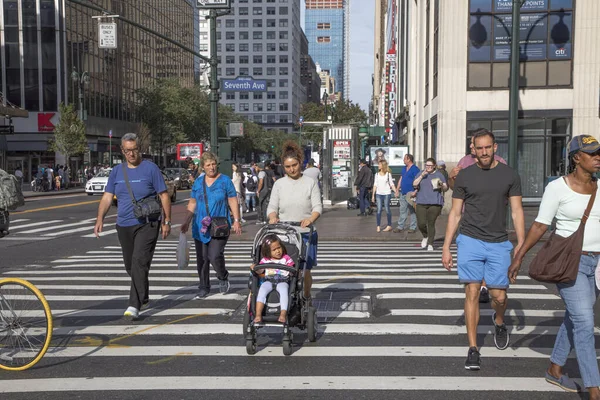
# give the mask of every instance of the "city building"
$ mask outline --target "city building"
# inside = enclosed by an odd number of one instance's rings
[[[510,43],[512,24],[512,2],[503,0],[412,1],[408,0],[388,0],[386,44],[395,42],[396,52],[388,51],[394,46],[386,46],[386,64],[383,68],[380,91],[387,96],[386,117],[380,124],[392,129],[388,133],[390,141],[408,144],[420,164],[428,157],[445,160],[450,169],[467,152],[471,135],[476,129],[487,128],[494,133],[499,144],[499,154],[508,160],[508,126]],[[567,141],[574,135],[587,134],[600,135],[600,123],[598,107],[600,71],[600,10],[595,1],[539,0],[526,3],[521,10],[520,53],[520,76],[517,167],[522,180],[525,201],[540,201],[548,177],[564,173]],[[399,134],[393,138],[393,129]]]
[[[386,10],[388,6],[388,0],[375,0],[374,51],[374,69],[372,81],[373,89],[370,111],[371,125],[383,125],[382,82],[385,75],[384,67],[385,65],[385,47],[386,31],[384,28],[385,24]],[[388,7],[392,7],[391,2]]]
[[[301,30],[301,65],[300,69],[301,73],[301,82],[306,91],[306,98],[305,102],[319,103],[321,98],[320,93],[321,82],[316,65],[312,58],[308,53],[308,41],[304,33]]]
[[[306,90],[301,81],[301,49],[302,33],[300,23],[300,6],[298,1],[264,0],[236,0],[230,14],[217,19],[217,51],[219,59],[218,75],[219,79],[235,79],[241,77],[250,77],[256,80],[264,80],[267,84],[267,91],[222,91],[220,101],[238,114],[269,129],[292,132],[298,119],[300,106],[306,99]]]
[[[198,66],[194,56],[140,29],[117,20],[117,49],[99,49],[97,20],[91,18],[99,12],[67,1],[43,0],[3,0],[0,18],[2,71],[1,76],[1,90],[5,104],[11,103],[28,111],[28,118],[12,118],[15,134],[4,137],[4,149],[0,149],[0,166],[12,172],[17,167],[22,167],[27,181],[42,165],[68,164],[74,172],[84,164],[108,163],[111,150],[114,155],[119,153],[118,139],[125,133],[137,131],[139,118],[136,114],[136,91],[160,78],[178,78],[184,85],[193,86]],[[198,18],[193,0],[125,0],[121,1],[93,0],[94,4],[168,36],[190,48],[197,46]],[[61,116],[57,108],[60,103],[74,103],[86,124],[90,152],[67,160],[61,155],[48,150],[48,141]]]
[[[321,82],[320,91],[320,97],[321,99],[326,92],[328,96],[336,93],[336,81],[334,77],[330,75],[329,71],[326,70],[322,70],[320,65],[316,62],[316,71],[319,76]]]
[[[337,84],[337,90],[342,93],[344,99],[349,99],[349,14],[349,0],[305,0],[306,5],[305,16],[305,30],[309,45],[309,53],[315,62],[319,64],[322,70],[327,71]]]

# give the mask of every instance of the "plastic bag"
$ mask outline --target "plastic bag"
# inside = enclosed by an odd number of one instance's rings
[[[186,236],[184,233],[180,232],[176,255],[178,269],[184,269],[188,267],[190,258],[190,246]]]

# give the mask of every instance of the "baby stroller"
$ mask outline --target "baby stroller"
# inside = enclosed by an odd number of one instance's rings
[[[309,304],[302,295],[303,291],[303,285],[304,269],[308,252],[308,248],[303,242],[301,235],[294,227],[300,223],[281,223],[265,225],[258,231],[254,239],[252,251],[252,259],[256,265],[250,275],[249,284],[250,292],[247,301],[243,324],[243,330],[246,343],[246,350],[249,355],[255,354],[257,349],[256,343],[258,330],[265,326],[278,326],[283,328],[283,338],[282,343],[284,355],[292,355],[293,335],[290,328],[297,327],[302,330],[307,330],[309,342],[316,342],[317,326],[317,320],[316,309]],[[278,321],[280,310],[279,293],[275,290],[268,294],[263,313],[263,323],[255,326],[254,321],[256,309],[256,298],[259,287],[259,277],[254,271],[268,267],[289,270],[292,274],[290,282],[288,315],[286,323],[282,324]],[[279,264],[258,264],[261,258],[260,248],[264,238],[270,234],[276,234],[285,245],[288,254],[294,262],[294,267],[288,268]],[[314,230],[311,225],[310,230],[311,236]]]

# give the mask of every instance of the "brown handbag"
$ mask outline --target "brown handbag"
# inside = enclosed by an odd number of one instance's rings
[[[591,196],[578,228],[571,236],[565,238],[558,235],[553,231],[547,241],[534,258],[529,266],[529,276],[537,281],[551,283],[566,283],[575,281],[577,277],[582,250],[585,226],[588,219],[595,200],[597,189],[597,183],[596,188]]]

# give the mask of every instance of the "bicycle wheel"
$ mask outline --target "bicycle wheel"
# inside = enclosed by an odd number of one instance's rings
[[[15,278],[0,279],[0,369],[15,371],[23,371],[35,365],[45,354],[49,346],[52,335],[52,316],[50,308],[41,291],[28,281]]]

